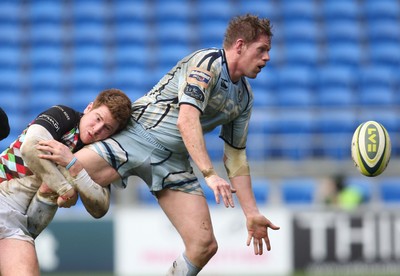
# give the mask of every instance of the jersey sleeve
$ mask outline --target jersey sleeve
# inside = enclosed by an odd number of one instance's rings
[[[74,128],[77,128],[82,114],[78,112],[71,108],[61,105],[56,105],[43,112],[39,115],[33,120],[32,124],[37,124],[42,126],[48,130],[55,140],[59,140],[64,134]]]
[[[183,85],[179,86],[179,104],[183,103],[192,105],[198,108],[202,113],[205,109],[212,91],[218,80],[220,73],[220,52],[214,52],[210,53],[208,52],[202,53],[200,52],[189,59],[187,64],[184,69],[184,78],[182,81]]]

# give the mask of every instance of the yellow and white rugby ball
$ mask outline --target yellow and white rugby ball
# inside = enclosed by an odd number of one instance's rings
[[[389,162],[391,154],[391,143],[389,135],[386,129],[379,123],[375,121],[367,121],[358,126],[352,138],[351,153],[354,164],[361,173],[366,176],[371,177],[380,175],[386,168]]]

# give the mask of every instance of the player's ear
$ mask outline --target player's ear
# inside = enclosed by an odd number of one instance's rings
[[[93,105],[93,101],[92,103],[91,101],[85,109],[83,113],[85,114],[92,110]]]
[[[244,40],[242,39],[238,39],[237,41],[236,39],[235,47],[237,54],[239,54],[240,55],[244,46]]]

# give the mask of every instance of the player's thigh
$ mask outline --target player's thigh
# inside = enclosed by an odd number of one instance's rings
[[[212,224],[209,209],[206,200],[203,196],[190,194],[181,191],[177,191],[166,189],[158,193],[158,200],[161,207],[171,222],[175,227],[183,239],[186,245],[191,242],[203,242],[208,243],[214,239]]]
[[[16,239],[0,239],[0,275],[5,276],[12,276],[16,275],[23,276],[39,276],[39,266],[37,256],[34,245],[29,242]]]

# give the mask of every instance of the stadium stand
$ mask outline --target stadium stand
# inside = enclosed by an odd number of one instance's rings
[[[12,133],[4,143],[9,142],[26,123],[25,118],[52,104],[64,103],[82,110],[93,96],[102,89],[116,87],[123,89],[134,99],[148,91],[181,57],[200,47],[221,47],[227,22],[232,16],[249,12],[268,17],[272,20],[274,34],[270,62],[257,79],[250,80],[255,95],[253,116],[249,139],[248,153],[250,161],[283,160],[298,161],[319,160],[350,161],[350,139],[356,126],[366,120],[377,120],[387,128],[393,140],[400,136],[399,127],[400,50],[400,2],[396,0],[368,0],[350,1],[342,0],[308,1],[286,0],[195,0],[151,1],[131,0],[68,0],[62,1],[40,0],[34,1],[0,1],[0,78],[1,104],[11,119]],[[221,138],[206,136],[212,160],[221,161]],[[399,142],[392,144],[392,160],[400,156]],[[386,189],[381,191],[385,198],[396,195]],[[311,189],[307,189],[307,200],[311,199]],[[291,194],[286,199],[291,201]]]

